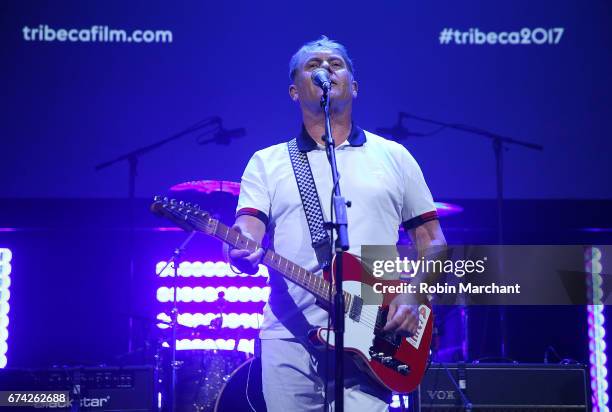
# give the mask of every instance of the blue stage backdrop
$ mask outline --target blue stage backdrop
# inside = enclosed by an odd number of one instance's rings
[[[612,185],[607,184],[612,171],[610,128],[612,117],[612,4],[608,1],[396,1],[360,2],[336,1],[327,3],[204,1],[8,1],[0,4],[0,86],[1,94],[0,197],[126,197],[128,169],[126,162],[95,173],[95,164],[161,139],[213,114],[222,117],[227,128],[246,127],[248,135],[227,146],[195,144],[197,135],[187,136],[139,159],[136,196],[145,197],[183,181],[199,179],[238,180],[250,155],[257,149],[291,138],[301,126],[298,108],[288,99],[288,60],[301,44],[324,34],[345,44],[354,58],[360,93],[355,108],[355,121],[368,130],[394,125],[399,110],[454,123],[463,123],[543,145],[542,153],[514,147],[505,154],[506,193],[509,198],[611,198]],[[495,196],[494,159],[489,140],[452,130],[444,130],[432,136],[409,138],[401,141],[418,159],[436,198],[489,198]],[[404,124],[414,132],[428,133],[436,127],[410,120]]]

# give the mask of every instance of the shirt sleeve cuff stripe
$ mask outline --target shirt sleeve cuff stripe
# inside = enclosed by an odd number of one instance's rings
[[[413,229],[429,221],[438,219],[438,215],[436,210],[434,210],[420,215],[410,219],[402,223],[405,230]]]
[[[268,216],[263,212],[257,209],[253,208],[242,208],[236,212],[236,218],[243,215],[247,215],[255,217],[262,221],[266,227],[268,224]]]

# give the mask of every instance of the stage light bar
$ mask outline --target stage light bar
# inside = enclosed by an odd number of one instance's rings
[[[215,262],[211,261],[207,261],[203,262],[199,261],[192,262],[184,261],[179,264],[178,272],[179,277],[269,277],[268,268],[263,265],[259,265],[259,269],[257,273],[252,275],[241,273],[237,273],[232,270],[227,262],[219,261]],[[174,270],[172,265],[169,265],[165,268],[167,261],[161,261],[156,264],[156,273],[159,273],[159,277],[174,277]]]
[[[601,251],[598,247],[590,247],[585,252],[585,261],[586,271],[592,275],[587,279],[588,293],[593,305],[587,305],[587,313],[589,345],[590,357],[589,355],[592,396],[592,407],[594,412],[609,412],[608,404],[609,398],[608,393],[606,345],[605,342],[605,319],[603,311],[605,306],[603,305],[601,300],[603,293],[601,286],[602,282],[601,272],[602,274]]]
[[[259,329],[263,321],[263,315],[260,313],[224,313],[222,325],[223,328],[235,329],[241,327],[255,329]],[[178,316],[178,323],[181,325],[194,328],[200,326],[209,326],[211,322],[219,317],[219,313],[180,313]],[[157,319],[164,322],[170,322],[171,320],[170,316],[166,313],[158,313]],[[163,322],[157,325],[161,329],[166,329],[171,327]]]
[[[213,302],[218,301],[220,292],[224,293],[224,299],[228,302],[266,302],[270,292],[269,287],[233,287],[235,286],[225,287],[221,286],[219,287],[179,287],[177,290],[177,301],[182,302]],[[174,288],[170,287],[158,287],[156,295],[159,302],[165,303],[173,301]]]
[[[247,353],[254,353],[254,339],[240,339],[237,344],[235,339],[181,339],[176,341],[176,346],[177,350],[236,350]]]
[[[0,368],[6,367],[7,363],[8,339],[8,330],[9,318],[8,314],[10,310],[9,302],[10,294],[9,287],[10,289],[11,280],[10,276],[12,269],[11,263],[12,257],[12,253],[10,249],[6,248],[0,248]]]

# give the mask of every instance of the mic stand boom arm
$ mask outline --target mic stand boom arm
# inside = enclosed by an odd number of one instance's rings
[[[503,204],[503,152],[504,144],[521,146],[533,150],[543,150],[543,146],[536,144],[504,136],[482,129],[466,125],[438,121],[431,119],[418,116],[404,112],[399,112],[399,118],[410,118],[424,122],[477,135],[490,139],[492,141],[496,162],[496,175],[498,210],[498,243],[503,244],[502,206]]]
[[[106,168],[120,161],[127,160],[131,163],[132,159],[136,159],[142,155],[152,151],[172,141],[203,128],[214,124],[219,125],[221,124],[221,119],[215,115],[204,119],[180,132],[156,142],[136,149],[119,156],[111,160],[99,164],[94,167],[96,171]]]
[[[131,297],[133,292],[134,274],[134,222],[135,198],[137,167],[139,157],[160,147],[172,141],[208,126],[215,125],[219,128],[221,124],[221,118],[217,116],[212,116],[204,119],[180,132],[159,141],[136,149],[105,162],[99,164],[95,166],[95,170],[98,171],[125,160],[127,160],[129,165],[128,186],[129,212],[128,210],[129,230],[129,251],[130,261],[128,293],[129,301],[132,301]],[[128,352],[132,352],[133,346],[133,318],[129,315],[128,322]],[[130,307],[130,315],[133,309]]]
[[[400,121],[403,118],[410,118],[424,122],[481,136],[490,139],[492,142],[495,158],[496,168],[496,187],[497,209],[497,241],[499,245],[503,245],[503,153],[504,145],[515,145],[530,149],[539,151],[543,150],[543,146],[536,144],[500,135],[492,132],[467,125],[448,123],[418,116],[404,112],[399,112]],[[506,316],[504,307],[499,307],[499,318],[501,334],[500,357],[507,358],[507,335],[505,318]],[[502,265],[500,257],[500,266]]]

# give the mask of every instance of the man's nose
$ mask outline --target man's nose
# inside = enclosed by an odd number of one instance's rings
[[[328,61],[323,61],[321,64],[321,68],[325,69],[326,70],[331,73],[332,71],[331,66]]]

